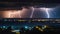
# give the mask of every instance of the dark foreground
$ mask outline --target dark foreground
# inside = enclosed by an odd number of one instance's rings
[[[27,27],[25,28],[22,27],[22,29],[21,27],[19,32],[13,32],[13,29],[10,27],[12,26],[8,27],[9,28],[5,29],[0,28],[0,34],[52,34],[53,33],[58,34],[56,33],[60,34],[60,28],[54,28],[46,26],[42,28],[41,26],[36,26],[31,29],[27,29]]]

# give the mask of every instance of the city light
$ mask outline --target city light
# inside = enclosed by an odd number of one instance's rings
[[[3,28],[6,28],[4,25]]]
[[[44,31],[40,28],[39,29],[40,31]]]
[[[41,28],[44,29],[48,26],[45,25]]]
[[[25,26],[26,29],[28,29],[28,26]]]
[[[36,28],[39,28],[37,25]]]

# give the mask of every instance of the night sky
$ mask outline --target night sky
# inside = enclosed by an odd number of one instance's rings
[[[13,4],[12,3],[6,3],[4,4],[2,3],[2,4],[0,2],[1,5],[0,8],[2,8],[2,9],[0,9],[0,10],[2,10],[2,12],[0,12],[0,16],[1,18],[60,18],[60,4],[59,3],[39,3],[40,4],[36,3],[35,5],[34,3],[31,3],[31,5],[28,4],[24,4],[24,5],[20,3],[13,3]],[[8,14],[12,13],[12,16]],[[22,8],[21,10],[20,8]],[[14,5],[13,5],[14,4]],[[20,4],[20,5],[19,4]],[[3,6],[2,5],[3,5]],[[20,5],[21,5],[21,6]],[[2,6],[2,7],[1,6]],[[42,9],[41,8],[42,8]]]

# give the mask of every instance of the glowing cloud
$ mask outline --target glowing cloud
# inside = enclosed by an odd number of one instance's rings
[[[13,18],[19,16],[21,19],[21,13],[22,15],[21,10],[16,10],[18,11],[14,10],[11,10],[3,12],[5,13],[4,17],[11,18]]]

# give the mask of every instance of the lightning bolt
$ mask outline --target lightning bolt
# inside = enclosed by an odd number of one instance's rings
[[[50,17],[49,12],[49,10],[52,10],[49,8],[40,8],[40,9],[45,11],[47,15],[47,19],[48,18]]]
[[[32,12],[30,18],[32,18],[34,11],[34,7],[32,7]]]
[[[50,16],[48,11],[50,10],[47,8],[46,9],[47,18],[51,17]]]

